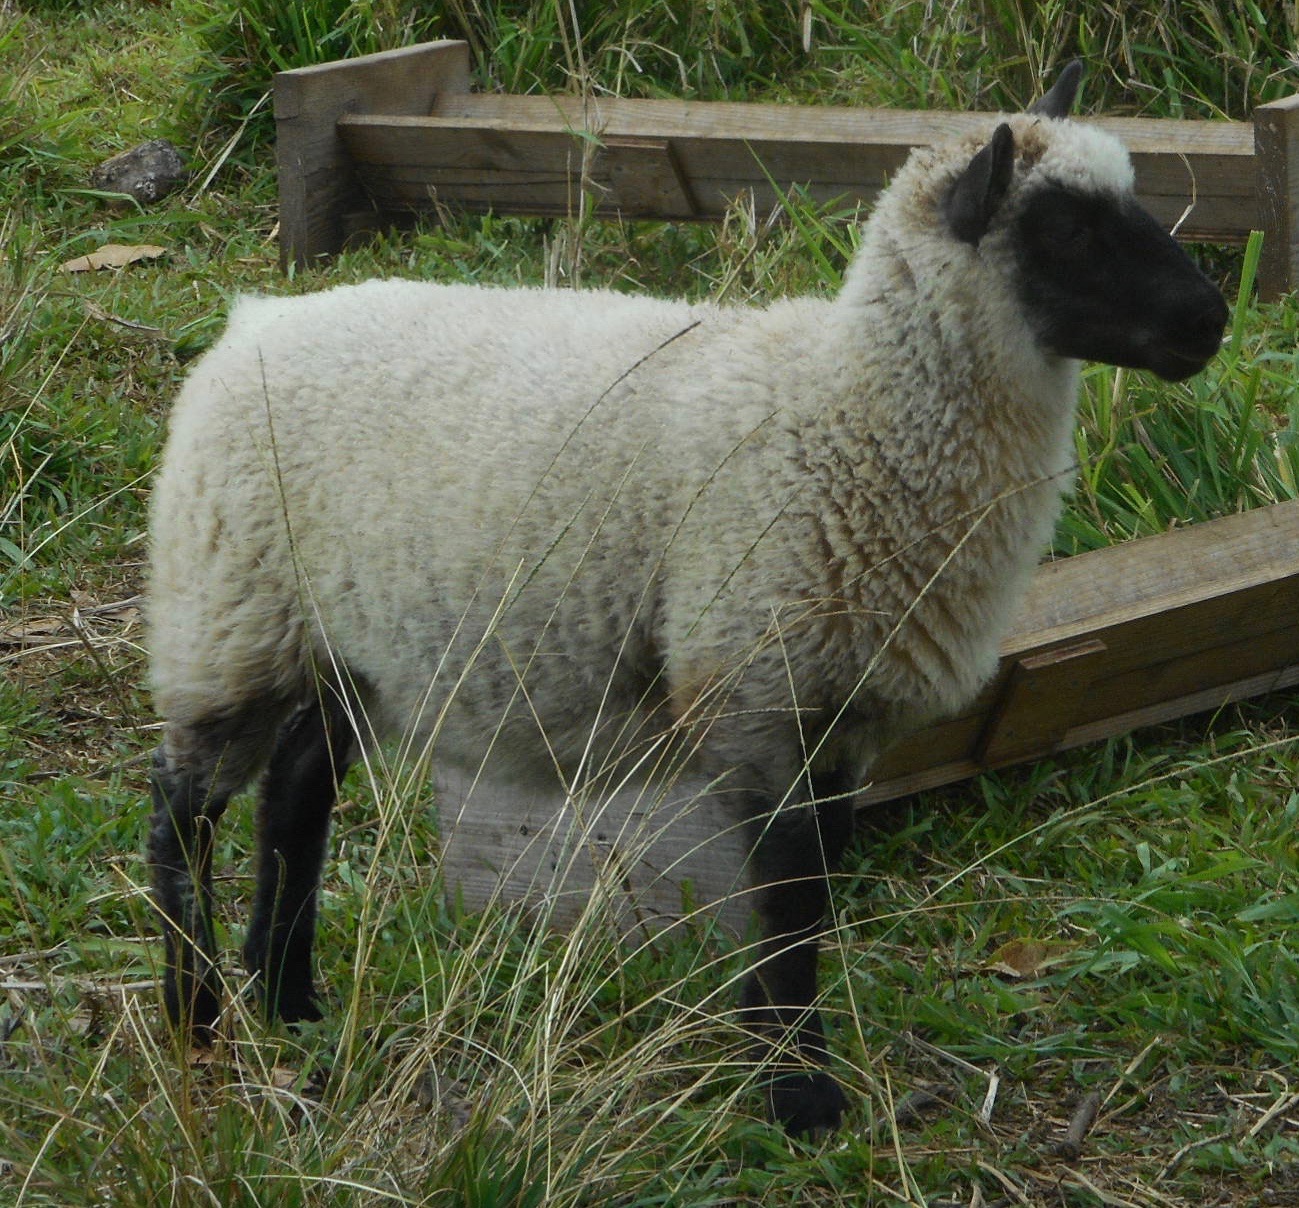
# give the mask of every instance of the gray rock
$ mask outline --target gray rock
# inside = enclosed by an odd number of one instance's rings
[[[92,170],[90,180],[92,187],[109,192],[127,194],[141,204],[154,203],[171,193],[186,180],[188,172],[178,149],[166,139],[154,139],[109,159]]]

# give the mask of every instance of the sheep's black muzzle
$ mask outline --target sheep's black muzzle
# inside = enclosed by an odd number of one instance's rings
[[[1162,344],[1152,348],[1146,367],[1167,381],[1180,381],[1190,377],[1202,370],[1220,348],[1229,317],[1229,310],[1221,294],[1206,281],[1211,294],[1189,320],[1171,327],[1173,338]]]
[[[1053,184],[1032,195],[1017,218],[1015,248],[1020,297],[1043,345],[1060,356],[1152,371],[1168,381],[1182,380],[1201,370],[1218,349],[1230,313],[1219,289],[1202,273],[1185,251],[1133,198],[1075,191]]]

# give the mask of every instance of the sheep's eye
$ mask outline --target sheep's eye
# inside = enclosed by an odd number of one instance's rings
[[[1040,235],[1046,250],[1058,255],[1073,257],[1084,255],[1089,251],[1092,242],[1090,228],[1081,216],[1064,212],[1058,212],[1048,216],[1040,228]]]

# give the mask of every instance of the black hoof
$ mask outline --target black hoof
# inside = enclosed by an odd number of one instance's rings
[[[323,1019],[324,1014],[314,993],[310,993],[305,996],[295,996],[287,997],[282,994],[274,1004],[268,1004],[268,1017],[276,1017],[288,1025],[309,1022],[315,1022]]]
[[[285,979],[274,992],[266,993],[267,982],[263,973],[255,979],[264,1017],[269,1024],[279,1020],[288,1025],[319,1021],[324,1017],[317,994],[310,980],[293,982]]]
[[[185,992],[169,981],[165,987],[165,1011],[167,1020],[176,1033],[187,1042],[199,1048],[210,1048],[215,1044],[218,1034],[217,1026],[221,1010],[221,996],[206,985],[195,983]]]
[[[768,1095],[772,1118],[793,1137],[814,1139],[834,1131],[840,1127],[847,1100],[839,1085],[827,1072],[788,1072],[775,1078],[770,1085]]]
[[[267,971],[271,964],[259,947],[250,943],[244,950],[245,968],[254,975],[254,987],[260,1002],[264,1019],[270,1024],[278,1020],[288,1024],[319,1021],[324,1017],[309,968],[309,962],[279,962],[278,976],[273,976]]]

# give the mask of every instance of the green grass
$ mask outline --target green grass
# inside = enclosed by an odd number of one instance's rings
[[[616,959],[606,930],[587,926],[570,942],[525,927],[505,908],[474,916],[448,906],[436,877],[438,841],[427,799],[403,777],[353,775],[340,808],[322,902],[321,971],[331,1015],[293,1037],[238,1014],[228,1047],[197,1064],[159,1026],[157,949],[142,864],[148,754],[157,739],[143,682],[140,622],[145,500],[169,399],[189,360],[216,336],[230,295],[242,290],[301,291],[379,273],[508,284],[563,280],[742,302],[833,288],[853,243],[852,215],[790,197],[785,223],[736,208],[718,228],[454,218],[350,252],[319,273],[279,276],[265,94],[270,69],[437,35],[468,36],[480,85],[519,91],[585,86],[630,94],[961,106],[1022,104],[1044,67],[1081,52],[1097,65],[1086,87],[1088,108],[1159,116],[1245,114],[1252,103],[1282,94],[1296,32],[1275,7],[1247,3],[1123,5],[726,2],[710,5],[455,2],[430,11],[385,4],[32,3],[0,12],[0,987],[0,1204],[925,1204],[1072,1204],[1287,1203],[1299,1170],[1299,1112],[1289,1105],[1299,1032],[1299,861],[1294,844],[1299,756],[1283,694],[882,808],[837,887],[836,931],[822,967],[838,1065],[856,1103],[846,1130],[821,1146],[792,1146],[766,1123],[726,1013],[742,961],[702,927]],[[1065,554],[1295,496],[1299,306],[1252,301],[1253,255],[1214,253],[1236,303],[1230,344],[1205,374],[1175,387],[1107,368],[1088,369],[1078,442],[1079,487],[1056,541]],[[85,185],[94,162],[159,133],[181,140],[194,163],[192,186],[156,209],[115,211]],[[248,898],[249,811],[236,808],[221,835],[222,940],[237,946]],[[67,275],[58,265],[107,241],[160,243],[169,255],[114,274]],[[989,966],[1009,941],[1059,943],[1058,960],[1017,980]],[[1098,1091],[1101,1110],[1076,1163],[1054,1151],[1079,1097]],[[924,1087],[938,1102],[919,1112],[897,1109]]]

